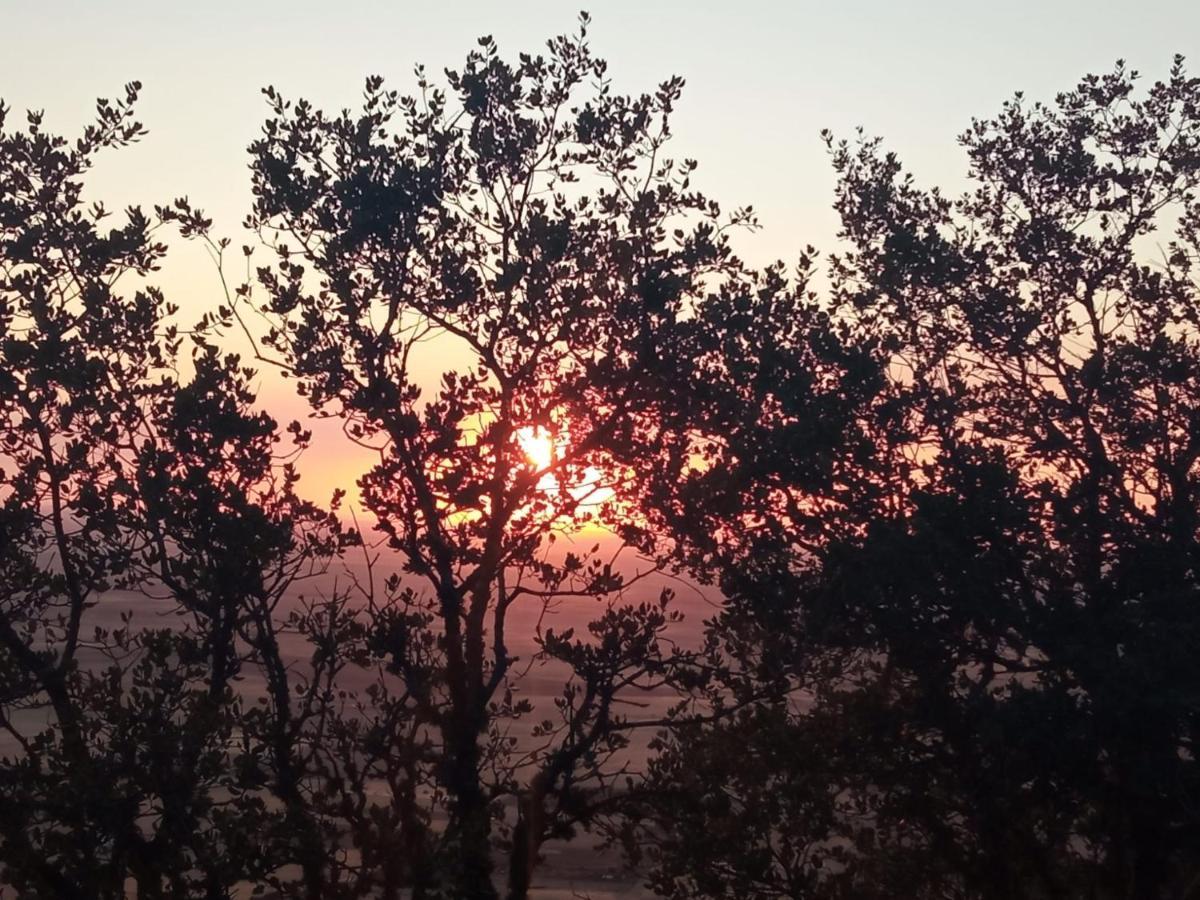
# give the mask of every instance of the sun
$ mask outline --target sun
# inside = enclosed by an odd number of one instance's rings
[[[554,495],[563,490],[576,501],[580,510],[594,509],[611,500],[615,495],[611,479],[605,477],[601,470],[594,465],[586,465],[581,470],[577,467],[569,477],[570,481],[565,484],[560,483],[562,472],[550,471],[566,456],[569,445],[567,437],[564,433],[556,434],[541,426],[526,426],[517,430],[516,436],[519,447],[535,470],[542,473],[537,486],[538,490]]]
[[[552,466],[556,458],[556,442],[549,432],[540,426],[527,426],[517,430],[517,440],[522,451],[531,463],[539,470],[545,470]]]

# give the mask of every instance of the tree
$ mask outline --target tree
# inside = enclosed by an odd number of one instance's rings
[[[144,282],[165,254],[151,220],[137,208],[127,210],[122,224],[106,229],[104,206],[82,201],[83,179],[98,152],[126,145],[144,133],[132,114],[139,86],[131,83],[121,101],[98,101],[97,120],[74,143],[44,131],[41,114],[29,113],[26,130],[5,131],[7,110],[0,106],[0,390],[0,674],[0,881],[29,897],[117,898],[133,884],[139,897],[230,897],[239,886],[276,884],[282,867],[305,863],[306,837],[315,834],[313,816],[300,802],[290,764],[302,751],[302,722],[284,714],[299,675],[288,673],[277,643],[286,619],[275,610],[285,592],[322,567],[344,539],[335,517],[295,497],[295,469],[281,463],[275,421],[251,408],[248,374],[235,357],[221,355],[203,331],[192,332],[190,357],[164,295]],[[261,709],[248,709],[238,681],[261,670],[276,699]],[[300,623],[337,609],[337,598],[300,606]],[[168,618],[145,614],[147,604]],[[307,440],[296,428],[296,449]]]
[[[188,333],[148,279],[166,251],[153,232],[166,224],[207,243],[220,264],[230,246],[185,199],[106,229],[104,207],[84,205],[82,181],[96,153],[136,140],[135,84],[73,143],[45,133],[36,113],[23,131],[0,131],[0,729],[0,877],[27,896],[138,897],[496,897],[495,850],[507,850],[508,897],[528,897],[543,842],[616,822],[649,859],[652,886],[665,897],[1191,897],[1200,881],[1200,781],[1196,769],[1200,452],[1200,85],[1181,64],[1142,95],[1122,65],[1041,106],[1017,99],[963,135],[976,188],[956,201],[920,188],[876,141],[830,142],[847,251],[831,258],[829,296],[814,289],[815,256],[753,272],[731,252],[729,228],[754,224],[749,209],[727,215],[690,185],[695,163],[665,157],[680,79],[640,97],[615,94],[589,45],[581,32],[507,63],[488,37],[440,91],[418,69],[416,99],[368,79],[361,112],[330,115],[266,89],[271,113],[251,151],[254,228],[270,256],[216,309]],[[310,435],[255,410],[250,370],[217,343],[234,328],[379,461],[358,482],[375,540],[297,495],[295,459]],[[675,644],[670,590],[639,604],[628,599],[652,574],[684,572],[718,581],[727,600],[700,648]],[[584,635],[543,626],[548,611],[590,601],[598,612]],[[522,696],[533,668],[562,686],[552,711]],[[631,732],[658,729],[645,780],[631,763]],[[537,622],[534,658],[518,660],[510,636],[514,621]],[[679,698],[670,716],[628,711],[652,690]],[[581,550],[590,527],[615,531],[620,548]],[[335,584],[323,576],[353,550],[366,566]],[[130,609],[154,602],[167,627],[138,622]]]
[[[1200,870],[1196,737],[1200,711],[1197,531],[1200,497],[1200,288],[1194,273],[1200,254],[1200,85],[1177,58],[1167,78],[1141,93],[1129,69],[1088,77],[1049,106],[1013,99],[996,118],[975,122],[962,138],[976,186],[957,201],[918,187],[876,140],[831,144],[847,253],[831,258],[831,318],[850,343],[877,357],[888,383],[858,405],[856,419],[868,435],[881,422],[875,445],[832,490],[812,483],[804,455],[768,479],[752,474],[734,496],[747,521],[774,521],[752,559],[732,545],[722,559],[731,606],[717,625],[738,666],[727,690],[736,697],[750,686],[777,685],[777,697],[712,726],[690,721],[676,730],[650,781],[666,803],[647,806],[650,823],[683,817],[674,837],[659,827],[657,886],[668,896],[1186,897],[1194,894]],[[754,485],[780,484],[798,498],[790,509]],[[821,539],[812,540],[805,512],[828,507]],[[776,428],[767,445],[786,451],[788,429]],[[703,828],[719,828],[720,841],[691,840]]]
[[[491,38],[483,38],[461,71],[447,71],[448,95],[417,70],[418,97],[405,97],[368,78],[361,112],[330,115],[266,89],[271,115],[251,149],[255,210],[249,221],[274,256],[231,299],[224,324],[239,322],[255,338],[255,311],[271,323],[257,350],[295,378],[317,415],[338,417],[348,438],[378,452],[378,462],[360,481],[362,499],[383,542],[403,560],[403,571],[360,582],[370,654],[362,662],[379,673],[361,710],[341,723],[348,747],[322,774],[348,816],[357,854],[390,860],[389,891],[411,882],[415,896],[493,897],[493,823],[509,846],[509,896],[525,897],[541,843],[587,824],[621,788],[627,730],[652,723],[631,721],[618,704],[640,690],[687,685],[704,676],[697,653],[680,651],[667,637],[669,591],[645,603],[624,602],[625,592],[660,565],[668,536],[638,511],[639,498],[689,465],[698,436],[689,426],[689,407],[699,395],[691,361],[724,336],[719,319],[695,315],[726,286],[750,277],[728,247],[728,229],[753,222],[748,209],[728,216],[690,186],[695,163],[666,158],[669,119],[683,82],[669,79],[655,93],[631,97],[614,94],[586,42],[586,15],[578,36],[549,41],[547,53],[505,62]],[[513,609],[545,610],[591,598],[602,604],[586,635],[540,628],[537,657],[518,668],[505,631]],[[597,524],[617,532],[623,549],[645,559],[632,574],[601,549],[558,551],[554,542]],[[533,710],[518,692],[530,662],[565,674],[556,710]],[[423,392],[422,366],[439,366],[440,384]]]

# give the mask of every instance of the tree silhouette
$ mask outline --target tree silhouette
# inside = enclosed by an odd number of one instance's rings
[[[321,568],[343,539],[337,520],[294,496],[295,470],[280,464],[276,423],[250,408],[248,373],[196,331],[189,356],[163,294],[143,282],[164,256],[152,221],[137,208],[127,210],[122,225],[104,230],[105,208],[82,202],[83,178],[97,153],[135,141],[143,131],[132,115],[139,85],[131,83],[120,102],[99,101],[97,121],[74,143],[44,132],[40,114],[30,114],[25,131],[4,131],[7,110],[0,109],[0,406],[5,417],[0,449],[0,664],[4,687],[0,697],[0,880],[29,897],[122,897],[131,883],[140,897],[228,897],[237,884],[268,884],[278,867],[304,862],[304,839],[315,823],[287,778],[300,741],[280,705],[249,710],[237,682],[262,670],[270,688],[292,693],[276,642],[284,620],[273,613],[285,591]],[[156,623],[132,612],[150,602],[170,617]],[[297,448],[307,438],[294,428]]]
[[[330,114],[268,88],[269,118],[250,150],[256,246],[243,248],[248,276],[191,330],[150,280],[165,254],[160,227],[200,240],[223,266],[230,245],[186,199],[120,218],[82,199],[94,156],[138,139],[135,83],[73,142],[45,133],[39,113],[16,131],[0,113],[0,878],[27,897],[491,898],[528,896],[544,843],[588,828],[622,839],[663,897],[1187,898],[1200,882],[1198,515],[1200,511],[1200,84],[1181,63],[1144,93],[1122,64],[1042,106],[1018,97],[962,136],[975,187],[956,201],[919,187],[877,140],[829,141],[844,242],[820,291],[815,251],[756,272],[731,252],[729,229],[755,225],[749,208],[728,215],[691,185],[695,162],[666,156],[679,78],[637,97],[613,92],[582,18],[580,32],[509,62],[487,37],[440,89],[418,68],[414,98],[367,79],[361,111]],[[255,409],[254,372],[220,346],[233,334],[292,379],[313,410],[377,455],[359,483],[365,528],[298,496],[295,459],[312,437]],[[669,575],[718,582],[726,600],[699,647],[677,644]],[[596,612],[586,629],[552,629],[549,615],[567,606]],[[532,630],[535,650],[519,659],[517,628]],[[551,709],[529,699],[546,682],[557,692]]]
[[[717,320],[694,315],[709,294],[748,276],[727,244],[728,228],[753,222],[747,209],[728,216],[689,185],[695,163],[666,158],[669,118],[683,83],[677,78],[640,97],[615,94],[587,44],[585,15],[578,35],[550,40],[546,55],[523,54],[510,64],[486,37],[441,91],[418,69],[418,96],[404,97],[369,78],[361,112],[330,115],[266,89],[272,114],[251,150],[255,209],[250,221],[273,257],[231,298],[225,325],[237,318],[253,338],[259,312],[271,324],[257,351],[292,375],[318,415],[340,418],[348,438],[378,452],[378,463],[360,480],[362,499],[382,540],[403,560],[403,573],[360,583],[371,666],[382,671],[358,719],[376,730],[360,736],[347,721],[348,747],[327,774],[362,852],[394,861],[385,889],[411,882],[415,896],[493,897],[493,824],[509,846],[509,896],[525,897],[542,842],[587,824],[624,785],[626,732],[639,724],[620,711],[623,697],[701,678],[698,651],[681,651],[667,637],[670,591],[637,603],[625,594],[660,565],[669,538],[639,511],[639,498],[689,464],[696,436],[688,425],[693,359],[716,340]],[[555,710],[535,710],[519,691],[532,663],[563,679]],[[590,600],[600,605],[587,634],[541,628],[544,611]],[[618,534],[621,549],[562,550],[561,538],[598,524]],[[523,621],[538,623],[535,658],[514,659],[507,630],[511,616],[524,608]],[[422,393],[423,366],[442,374],[436,389]],[[541,436],[545,453],[529,455],[522,442]],[[185,216],[190,230],[207,232],[201,216]],[[642,561],[621,565],[631,551]]]
[[[962,136],[976,186],[956,202],[918,187],[876,140],[831,144],[847,253],[831,258],[833,329],[878,362],[888,382],[858,398],[856,433],[874,435],[869,452],[847,445],[855,466],[825,489],[811,480],[811,456],[748,478],[717,506],[778,526],[749,533],[722,549],[729,608],[716,627],[737,665],[726,680],[728,697],[774,685],[775,701],[751,705],[715,725],[683,723],[654,767],[647,814],[658,889],[667,896],[1186,897],[1200,876],[1196,731],[1198,720],[1197,504],[1200,499],[1200,323],[1195,265],[1200,258],[1200,84],[1177,59],[1168,78],[1141,92],[1125,66],[1084,80],[1049,106],[1016,99]],[[792,436],[780,426],[763,443],[785,453]],[[702,547],[712,543],[702,513],[693,511]],[[770,458],[747,443],[747,458]]]

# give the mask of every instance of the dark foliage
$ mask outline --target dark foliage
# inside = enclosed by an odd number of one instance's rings
[[[271,255],[221,311],[226,327],[269,324],[257,352],[293,377],[318,416],[339,417],[347,438],[378,453],[378,462],[358,483],[378,539],[367,556],[371,573],[356,582],[367,636],[362,667],[376,673],[321,777],[361,863],[342,863],[335,847],[321,864],[322,897],[341,884],[349,891],[460,897],[495,896],[493,859],[498,846],[506,852],[509,896],[526,897],[543,841],[569,837],[610,807],[631,776],[628,732],[656,722],[630,719],[627,704],[644,692],[686,689],[706,676],[703,648],[683,650],[668,638],[671,591],[641,601],[629,592],[664,565],[670,537],[639,511],[643,497],[691,464],[694,357],[733,338],[739,323],[696,313],[752,277],[729,249],[727,231],[753,222],[748,209],[728,216],[690,185],[695,163],[666,157],[670,116],[683,84],[677,78],[640,97],[615,94],[586,42],[586,15],[578,35],[550,40],[546,53],[505,60],[487,37],[440,90],[417,69],[418,95],[408,98],[369,78],[359,113],[329,114],[266,89],[271,115],[251,150],[255,210],[249,222]],[[566,603],[597,610],[585,634],[542,627],[544,618]],[[526,677],[555,678],[562,687],[553,709],[535,709],[522,690]],[[537,631],[533,658],[517,659],[508,636],[513,617]],[[181,209],[184,228],[212,242],[203,216]],[[598,525],[617,538],[594,544],[579,532]],[[376,560],[374,546],[403,561],[399,572]],[[443,373],[437,389],[422,391],[432,367]]]
[[[292,689],[280,662],[275,605],[296,581],[317,571],[342,540],[336,520],[294,496],[295,472],[276,457],[279,438],[273,420],[251,410],[246,371],[196,332],[186,355],[167,300],[145,281],[165,252],[152,235],[157,226],[136,207],[126,211],[123,224],[105,229],[105,208],[82,202],[83,178],[98,151],[127,144],[143,132],[131,116],[137,84],[118,102],[99,101],[97,121],[74,144],[43,131],[40,115],[30,113],[25,130],[2,131],[8,111],[0,110],[0,408],[5,419],[0,448],[0,728],[0,879],[27,897],[122,897],[131,885],[141,897],[227,897],[236,884],[269,884],[280,867],[302,861],[305,811],[292,814],[288,784],[293,724],[284,709]],[[254,709],[240,681],[261,672],[283,701]],[[167,617],[144,613],[148,603]]]
[[[545,843],[596,829],[621,839],[666,897],[1187,898],[1200,886],[1198,529],[1200,522],[1200,88],[1178,60],[1167,79],[1140,93],[1130,71],[1088,78],[1049,107],[1016,99],[963,135],[975,188],[956,201],[920,188],[878,141],[830,142],[845,252],[829,258],[829,295],[816,292],[816,256],[754,272],[732,253],[729,229],[755,225],[749,208],[726,214],[691,185],[696,163],[666,157],[679,78],[639,97],[615,94],[586,41],[586,15],[578,34],[507,61],[487,37],[440,89],[419,68],[414,98],[368,78],[360,111],[329,114],[268,88],[269,117],[250,151],[256,246],[243,248],[248,277],[191,331],[149,280],[167,251],[156,231],[175,227],[225,261],[230,245],[187,200],[120,218],[82,199],[94,155],[138,139],[134,85],[73,143],[0,115],[0,881],[29,897],[492,898],[527,898]],[[357,485],[370,520],[364,535],[298,495],[295,459],[311,436],[255,410],[249,369],[219,347],[232,334],[289,377],[313,408],[377,456]],[[726,601],[701,646],[679,646],[670,590],[638,597],[652,578],[681,574],[719,583]],[[556,631],[548,616],[568,604],[595,610],[587,629]],[[559,692],[551,708],[530,701],[534,680]],[[513,628],[533,630],[534,651],[519,659]]]
[[[1018,98],[962,136],[976,187],[956,202],[919,188],[877,141],[830,144],[848,253],[832,258],[832,319],[851,344],[877,355],[888,378],[853,413],[870,446],[850,442],[830,484],[812,481],[812,460],[802,454],[769,475],[774,494],[741,492],[765,537],[749,555],[731,544],[723,557],[731,605],[715,626],[736,661],[725,696],[743,699],[773,685],[775,700],[747,706],[715,725],[683,724],[655,765],[657,887],[674,897],[1188,897],[1200,878],[1200,780],[1195,759],[1200,697],[1197,515],[1200,487],[1200,309],[1195,267],[1200,260],[1200,85],[1177,60],[1168,79],[1140,93],[1127,69],[1089,78],[1048,107]],[[791,427],[776,426],[737,457],[761,460],[794,445]]]

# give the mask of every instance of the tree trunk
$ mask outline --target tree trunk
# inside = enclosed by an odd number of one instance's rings
[[[445,873],[445,882],[454,897],[464,900],[497,900],[499,895],[492,880],[493,865],[490,836],[490,812],[479,778],[479,754],[474,728],[459,729],[447,785],[453,797],[448,833],[450,852],[447,862],[454,870]]]
[[[519,799],[517,824],[514,830],[512,851],[510,857],[508,900],[527,900],[544,833],[544,805],[543,794],[536,786]]]

